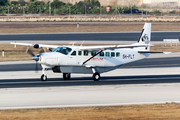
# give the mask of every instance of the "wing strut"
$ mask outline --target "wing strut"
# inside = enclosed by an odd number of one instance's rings
[[[90,58],[84,62],[83,63],[82,65],[86,63],[93,58],[103,51],[104,50],[101,50],[98,52]]]

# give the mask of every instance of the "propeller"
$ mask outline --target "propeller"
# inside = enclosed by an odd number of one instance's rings
[[[43,49],[39,52],[40,53],[36,55],[28,48],[27,47],[26,53],[30,54],[32,57],[32,59],[36,61],[36,66],[35,69],[37,74],[38,70],[38,64],[39,58],[42,52],[43,54],[44,50]]]

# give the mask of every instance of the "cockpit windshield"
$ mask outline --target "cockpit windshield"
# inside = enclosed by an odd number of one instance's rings
[[[52,52],[57,52],[61,53],[65,55],[68,55],[70,53],[72,49],[67,47],[59,47],[55,48]]]

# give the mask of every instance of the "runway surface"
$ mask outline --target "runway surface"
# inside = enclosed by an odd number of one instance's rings
[[[145,68],[129,69],[119,69],[102,75],[102,79],[98,82],[94,82],[91,77],[91,75],[77,75],[79,74],[72,75],[72,79],[67,81],[63,80],[61,74],[55,74],[50,71],[47,72],[48,77],[48,81],[42,83],[39,78],[42,73],[36,73],[33,71],[6,72],[0,72],[1,76],[0,83],[0,92],[1,96],[0,103],[0,109],[7,109],[30,108],[38,108],[61,107],[71,107],[94,106],[122,105],[131,104],[148,104],[157,103],[176,102],[180,102],[180,92],[179,94],[180,86],[180,76],[179,72],[180,67],[174,68],[151,68],[143,69]]]
[[[157,103],[176,102],[180,102],[180,74],[178,65],[175,64],[179,63],[179,52],[165,57],[165,55],[154,55],[149,58],[149,63],[146,61],[141,63],[146,66],[145,62],[150,65],[150,66],[158,61],[158,56],[162,58],[159,59],[159,63],[163,61],[168,63],[173,55],[174,65],[173,67],[166,67],[165,65],[162,67],[136,67],[139,63],[134,63],[135,66],[131,68],[126,67],[119,69],[106,73],[101,74],[101,79],[97,82],[93,81],[91,75],[77,74],[72,74],[71,80],[66,81],[62,79],[62,74],[54,73],[50,70],[46,71],[47,76],[48,80],[45,82],[40,81],[41,71],[37,72],[29,70],[27,71],[19,71],[20,69],[16,71],[11,71],[11,67],[8,71],[0,71],[0,93],[1,97],[0,102],[0,109],[10,109],[33,108],[40,108],[63,107],[71,107],[94,106],[124,105],[129,104],[148,104]],[[18,61],[15,67],[19,67],[22,63],[25,65],[27,61]],[[14,64],[13,62],[4,62],[10,66]],[[4,63],[0,62],[0,69]],[[23,68],[27,70],[28,65]],[[28,61],[29,62],[35,62],[33,61]]]
[[[136,41],[139,39],[140,35],[141,32],[119,32],[117,33],[56,33],[50,34],[52,33],[36,34],[1,34],[0,37],[0,41],[85,41],[83,40],[90,41]],[[151,40],[154,41],[163,41],[163,39],[180,39],[180,32],[152,32],[152,35]]]

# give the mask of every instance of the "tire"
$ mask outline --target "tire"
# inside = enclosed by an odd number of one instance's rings
[[[47,76],[43,74],[41,77],[41,81],[46,81],[47,80]]]
[[[92,76],[94,81],[99,81],[100,77],[100,74],[98,73],[94,73],[93,76]]]
[[[64,80],[70,80],[71,76],[71,74],[69,73],[63,73],[63,76]]]

